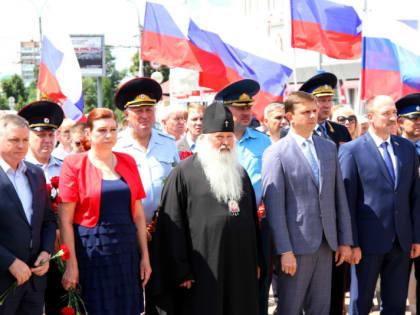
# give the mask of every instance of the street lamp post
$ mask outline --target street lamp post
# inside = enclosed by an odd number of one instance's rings
[[[138,59],[139,65],[138,76],[141,77],[143,76],[143,68],[141,56],[141,52],[142,34],[142,30],[140,16],[139,9],[137,3],[134,1],[136,0],[126,0],[131,3],[135,6],[136,10],[137,20],[137,26],[139,34],[138,33],[139,42]]]

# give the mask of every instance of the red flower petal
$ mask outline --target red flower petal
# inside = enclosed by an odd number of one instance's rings
[[[73,315],[75,314],[75,310],[71,307],[65,307],[61,309],[61,313],[64,315]]]
[[[57,176],[55,176],[51,178],[51,183],[52,187],[56,188],[57,190],[59,186],[59,177]]]
[[[188,151],[181,151],[180,153],[179,151],[180,157],[180,159],[183,160],[193,155],[193,153]]]
[[[59,247],[61,248],[59,249],[63,251],[63,255],[61,257],[62,260],[65,261],[69,259],[70,257],[70,252],[68,248],[65,244],[63,244]]]

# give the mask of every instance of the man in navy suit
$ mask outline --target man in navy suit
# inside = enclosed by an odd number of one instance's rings
[[[351,298],[349,314],[369,314],[376,284],[379,274],[381,278],[381,314],[391,314],[396,315],[405,313],[409,274],[409,259],[420,255],[420,191],[419,166],[414,145],[410,141],[390,134],[397,122],[397,112],[395,104],[390,97],[382,95],[371,98],[367,103],[367,115],[370,122],[370,129],[365,135],[351,142],[341,145],[339,153],[339,158],[346,189],[352,221],[354,242],[352,261],[360,264],[352,266],[351,277]]]
[[[5,115],[0,118],[0,253],[0,292],[4,292],[16,280],[18,285],[14,294],[10,294],[0,309],[0,315],[41,315],[43,311],[44,292],[46,284],[46,273],[49,267],[48,259],[52,252],[54,247],[56,224],[46,187],[45,178],[41,169],[28,162],[22,161],[28,151],[29,139],[29,126],[25,119],[16,115]],[[41,262],[46,262],[42,266]]]

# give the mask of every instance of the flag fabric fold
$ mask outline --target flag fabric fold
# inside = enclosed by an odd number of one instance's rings
[[[218,24],[218,29],[212,29],[211,24],[205,25],[202,21],[194,20],[183,10],[172,10],[170,6],[158,2],[148,1],[146,7],[141,51],[142,59],[156,62],[170,66],[186,68],[200,72],[199,79],[200,86],[219,90],[229,83],[245,78],[257,80],[261,87],[261,91],[256,97],[256,104],[253,109],[256,118],[262,118],[264,108],[268,103],[278,100],[282,95],[288,79],[292,71],[289,60],[282,59],[281,51],[276,52],[269,48],[257,44],[262,38],[256,38],[251,35],[244,41],[230,40],[229,36],[243,36],[243,34],[228,34],[230,30],[220,31],[220,25],[224,19],[219,17],[213,17],[214,24]]]
[[[77,121],[84,119],[83,110],[84,106],[83,99],[82,80],[80,68],[71,40],[70,36],[51,23],[50,23],[43,34],[41,50],[41,57],[38,80],[38,89],[49,98],[62,105],[65,116],[70,119]]]
[[[326,0],[291,0],[292,47],[316,51],[336,59],[357,59],[361,57],[362,38],[361,35],[361,20],[353,7]]]
[[[363,43],[362,66],[362,84],[361,99],[367,99],[375,95],[383,94],[391,96],[395,100],[396,100],[408,94],[420,92],[420,39],[420,32],[403,21],[396,20],[372,13],[367,16],[363,26]]]

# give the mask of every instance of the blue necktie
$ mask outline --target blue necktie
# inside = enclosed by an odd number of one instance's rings
[[[319,169],[318,164],[310,148],[311,142],[310,140],[306,139],[303,143],[304,150],[304,154],[315,176],[316,182],[319,183]]]
[[[383,148],[384,152],[384,157],[385,163],[387,167],[389,173],[394,183],[395,181],[395,176],[394,169],[390,155],[387,148],[388,144],[388,142],[383,142],[380,146]]]

